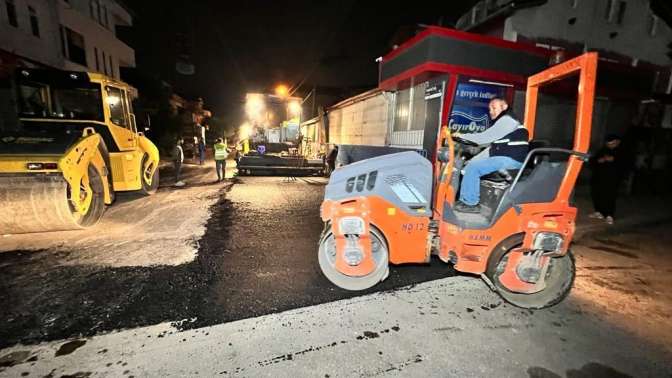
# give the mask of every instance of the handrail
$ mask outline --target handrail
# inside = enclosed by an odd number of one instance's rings
[[[577,156],[581,161],[587,162],[590,156],[589,154],[578,151],[560,148],[544,147],[540,147],[532,150],[528,153],[523,163],[511,185],[508,191],[511,193],[518,182],[523,173],[524,169],[527,165],[533,155],[540,153],[550,152],[554,152],[565,153],[570,155]]]

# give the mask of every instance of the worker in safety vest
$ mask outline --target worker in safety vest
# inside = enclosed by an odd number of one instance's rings
[[[214,155],[216,166],[216,170],[218,181],[222,181],[225,177],[226,167],[226,160],[229,156],[230,150],[224,142],[222,138],[218,138],[214,146]]]
[[[509,111],[507,100],[495,97],[489,103],[489,114],[494,123],[490,128],[483,132],[458,136],[481,146],[490,146],[466,164],[460,190],[460,197],[454,208],[458,212],[480,213],[480,177],[501,170],[515,170],[521,168],[528,152],[529,134],[527,130]]]

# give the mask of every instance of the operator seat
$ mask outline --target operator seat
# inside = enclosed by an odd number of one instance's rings
[[[500,183],[505,182],[511,183],[519,173],[520,169],[513,169],[511,170],[502,170],[495,172],[489,174],[481,177],[481,180],[484,180],[496,183]],[[540,148],[547,147],[550,143],[546,140],[537,139],[539,140],[531,140],[529,143],[529,149],[528,153],[536,148]],[[542,154],[536,154],[534,158],[527,165],[524,169],[523,175],[529,174],[537,163],[543,159]]]

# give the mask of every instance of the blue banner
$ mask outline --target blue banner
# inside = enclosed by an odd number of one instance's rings
[[[484,84],[464,83],[459,83],[456,91],[452,109],[450,115],[448,125],[452,132],[469,133],[473,133],[485,131],[492,124],[489,116],[488,105],[491,99],[495,97],[504,97],[506,88],[501,86]]]

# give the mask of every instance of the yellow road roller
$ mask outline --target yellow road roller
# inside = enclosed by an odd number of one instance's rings
[[[100,220],[107,205],[112,204],[117,191],[139,191],[148,195],[155,193],[159,184],[159,153],[157,147],[137,129],[132,107],[132,99],[137,96],[136,90],[127,84],[109,77],[94,73],[28,69],[18,69],[15,75],[0,82],[0,101],[14,106],[5,107],[0,124],[0,215],[0,234],[10,234],[79,229],[92,226]],[[12,108],[16,111],[9,116],[5,108]]]

